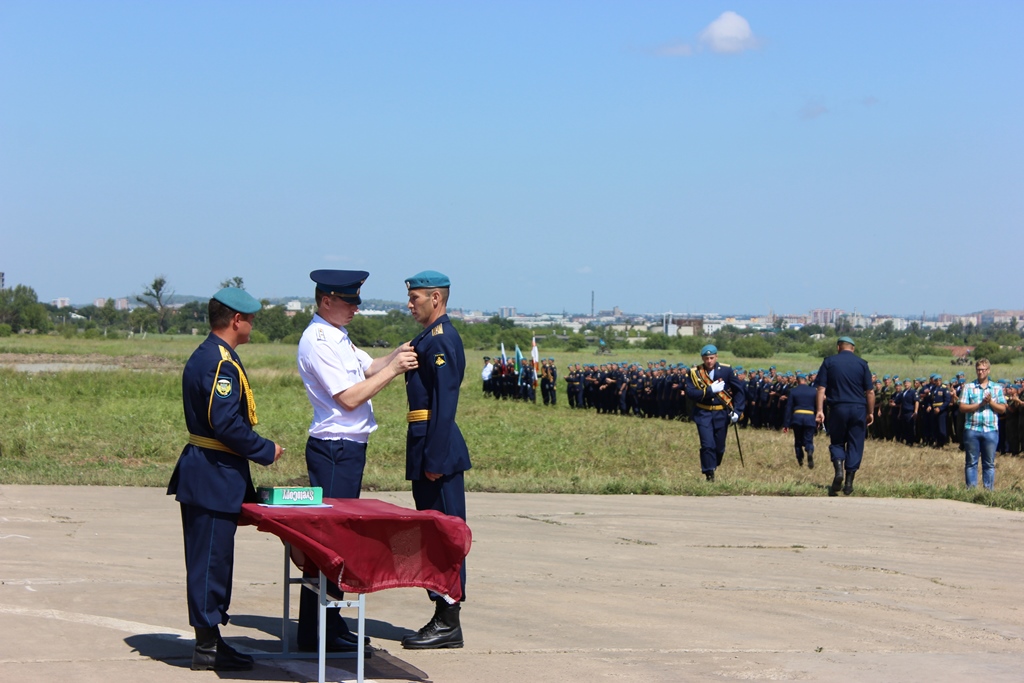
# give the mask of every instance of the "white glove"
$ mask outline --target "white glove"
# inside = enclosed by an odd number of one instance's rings
[[[730,421],[734,424],[738,422],[740,418],[739,414],[736,412],[731,412],[730,415]]]
[[[711,383],[710,387],[713,393],[718,393],[724,390],[725,386],[724,380],[716,380]]]

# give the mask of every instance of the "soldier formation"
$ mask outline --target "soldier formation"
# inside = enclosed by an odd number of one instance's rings
[[[690,421],[692,410],[684,394],[685,378],[691,368],[685,364],[671,364],[661,360],[645,362],[616,362],[568,365],[564,377],[566,398],[570,409],[594,410],[601,414]],[[962,371],[945,383],[941,375],[902,379],[894,375],[875,376],[875,421],[867,430],[870,439],[901,442],[909,446],[942,448],[950,444],[960,445],[964,427],[964,416],[958,408],[965,377]],[[738,424],[744,428],[782,430],[787,424],[788,401],[801,373],[813,387],[817,372],[778,372],[775,366],[748,370],[736,365],[734,372],[745,384],[746,408]],[[492,367],[488,380],[484,381],[484,394],[495,398],[536,402],[537,378],[531,363],[525,361],[517,372],[513,360],[485,359]],[[999,453],[1017,455],[1024,450],[1024,378],[997,380],[1005,389],[1008,405],[1006,414],[999,418]],[[539,382],[544,405],[555,405],[558,375],[553,358],[542,359]]]

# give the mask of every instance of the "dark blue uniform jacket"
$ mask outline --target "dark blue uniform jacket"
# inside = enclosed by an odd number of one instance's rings
[[[739,380],[730,366],[716,363],[713,372],[714,377],[713,381],[724,380],[725,388],[732,397],[733,410],[738,413],[744,413],[746,401],[744,383]],[[695,403],[694,410],[700,409],[696,404],[715,406],[725,404],[718,395],[712,392],[710,386],[701,388],[694,383],[691,372],[686,375],[685,389],[687,398]]]
[[[410,411],[430,410],[429,420],[409,423],[407,434],[406,465],[406,479],[411,480],[424,479],[424,471],[445,475],[468,470],[471,466],[468,449],[455,420],[459,393],[465,370],[464,348],[460,337],[447,316],[443,315],[433,324],[424,330],[411,342],[417,355],[418,368],[406,373],[406,390]]]
[[[239,358],[226,342],[211,333],[194,352],[185,366],[182,378],[183,403],[186,426],[190,434],[218,441],[235,453],[189,444],[183,449],[171,478],[167,493],[175,495],[178,502],[219,512],[238,513],[244,500],[256,500],[248,464],[250,460],[266,465],[274,463],[275,446],[273,442],[258,435],[251,426],[244,387],[240,377],[244,372]]]
[[[786,414],[782,425],[787,428],[792,426],[811,427],[816,426],[815,416],[816,408],[816,389],[806,384],[791,387],[787,403]]]

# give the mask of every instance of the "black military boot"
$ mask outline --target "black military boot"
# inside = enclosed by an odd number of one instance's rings
[[[415,634],[404,637],[402,641],[403,647],[407,649],[427,649],[462,648],[464,643],[460,622],[460,603],[450,605],[442,599],[436,599],[435,604],[435,613],[431,620]]]
[[[846,475],[845,482],[842,490],[843,490],[844,495],[849,495],[853,493],[854,487],[853,485],[856,472],[853,470],[846,470],[845,475]]]
[[[833,460],[834,472],[834,478],[830,488],[832,494],[837,494],[843,488],[844,474],[843,461]]]
[[[221,638],[218,627],[211,628],[195,627],[196,642],[191,665],[191,670],[238,671],[252,670],[255,660],[250,656],[237,652]]]
[[[704,473],[706,478],[706,481],[710,482],[714,482],[715,480],[715,473],[713,469],[712,471],[708,471]]]
[[[804,461],[802,457],[799,456],[796,458],[797,460],[799,468],[804,466]]]
[[[809,451],[807,454],[807,465],[808,469],[813,469],[814,467],[813,451]]]

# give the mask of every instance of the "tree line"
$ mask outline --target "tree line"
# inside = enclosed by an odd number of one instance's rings
[[[493,316],[487,322],[467,324],[459,320],[453,321],[469,351],[479,351],[483,355],[495,355],[503,343],[509,356],[517,345],[527,357],[535,336],[545,356],[556,351],[578,352],[592,347],[602,353],[619,349],[672,350],[694,355],[708,342],[740,358],[770,358],[777,353],[805,353],[822,358],[835,352],[835,339],[844,334],[856,336],[858,353],[903,355],[915,362],[919,356],[947,354],[946,346],[975,346],[974,357],[987,357],[994,363],[1009,363],[1021,357],[1022,331],[1015,328],[1017,321],[979,326],[954,322],[945,330],[923,328],[916,322],[898,331],[891,321],[866,329],[853,329],[844,318],[836,327],[811,325],[789,330],[780,319],[772,330],[758,332],[726,325],[711,335],[683,337],[647,332],[646,326],[623,329],[596,325],[580,333],[564,327],[548,327],[535,330],[517,326],[510,319]],[[70,337],[80,335],[90,338],[125,336],[144,333],[175,334],[208,333],[207,301],[196,301],[174,306],[174,292],[165,276],[156,276],[135,299],[139,306],[130,311],[115,309],[111,298],[102,306],[87,305],[76,309],[77,320],[66,310],[39,302],[33,288],[20,284],[0,291],[0,336],[28,332],[61,334]],[[391,310],[382,316],[357,315],[346,329],[358,346],[395,346],[414,337],[421,329],[405,310]],[[263,309],[256,314],[252,339],[254,343],[282,342],[296,344],[313,315],[308,309],[289,315],[282,306],[269,306],[265,300]],[[220,284],[244,289],[243,277],[233,276]]]

